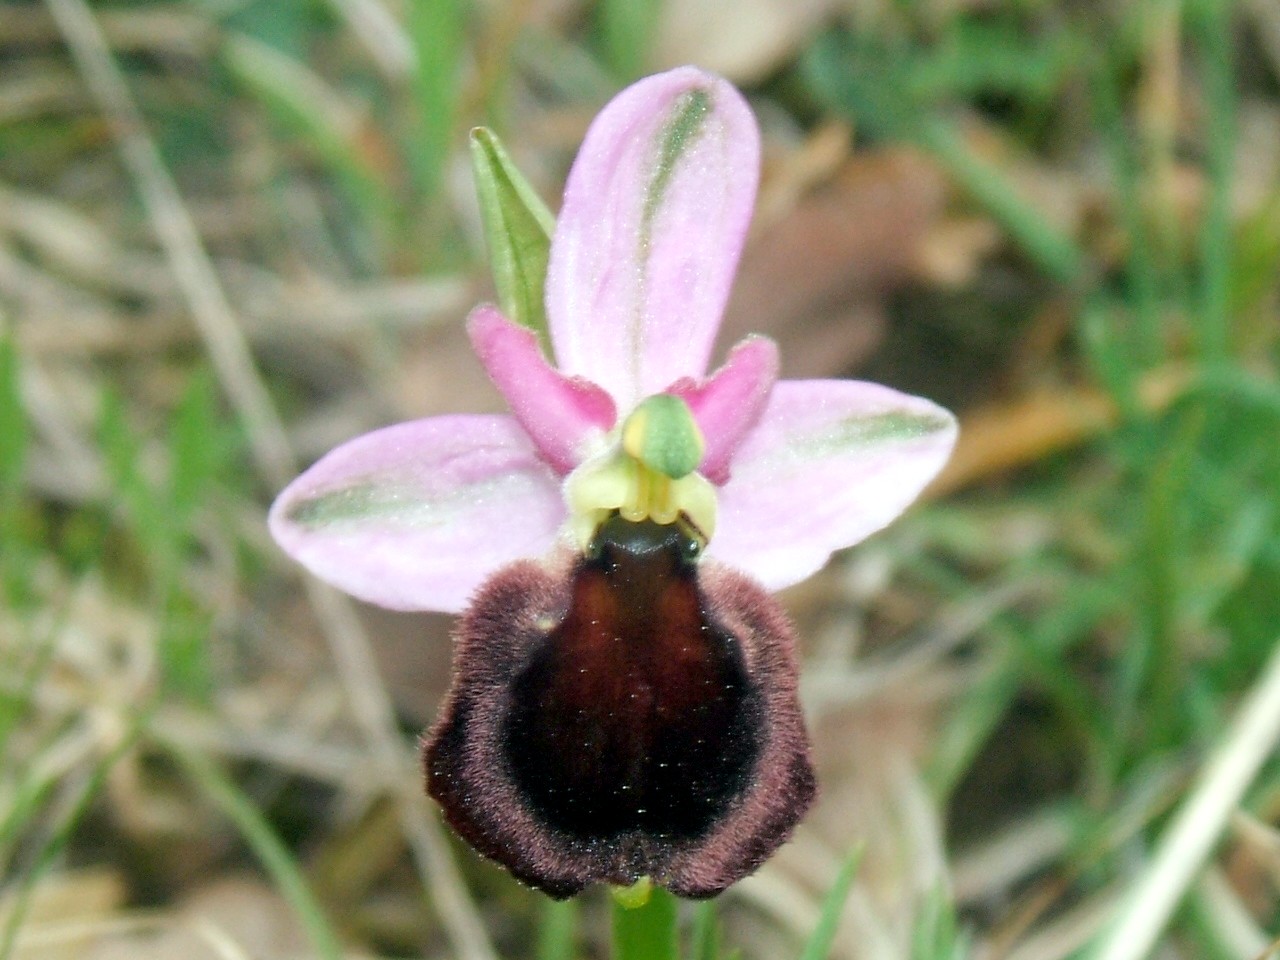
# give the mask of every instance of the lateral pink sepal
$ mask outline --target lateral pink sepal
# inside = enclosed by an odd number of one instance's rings
[[[457,415],[406,422],[364,434],[331,451],[289,485],[274,502],[268,520],[271,533],[282,548],[321,579],[367,602],[398,610],[462,611],[479,585],[497,569],[520,558],[545,556],[553,547],[567,516],[558,481],[515,420],[507,416]]]
[[[718,522],[707,553],[775,590],[794,584],[817,571],[834,551],[855,544],[897,518],[946,463],[957,434],[956,420],[948,411],[924,399],[866,382],[829,380],[783,381],[776,383],[759,424],[747,436],[734,458],[732,479],[720,489]]]
[[[581,377],[564,375],[549,364],[543,355],[533,332],[512,322],[493,306],[483,305],[474,309],[467,321],[467,328],[474,350],[492,381],[505,398],[512,412],[545,460],[561,475],[566,475],[584,459],[593,439],[612,429],[616,419],[616,408],[612,397],[602,388]]]
[[[777,378],[779,363],[777,346],[771,339],[750,335],[731,350],[725,363],[709,377],[701,381],[683,378],[665,391],[682,398],[689,406],[707,443],[699,472],[714,483],[721,486],[729,480],[731,462],[743,440],[760,419]]]

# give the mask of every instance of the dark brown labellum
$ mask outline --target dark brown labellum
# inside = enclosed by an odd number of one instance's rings
[[[752,870],[784,841],[810,802],[815,789],[797,697],[792,632],[776,601],[745,577],[697,560],[698,543],[676,524],[632,523],[615,516],[604,523],[586,556],[577,558],[558,576],[531,562],[500,570],[483,588],[457,627],[454,684],[425,750],[428,792],[441,803],[451,824],[479,850],[552,896],[570,896],[595,880],[627,885],[645,875],[685,896],[711,896]]]

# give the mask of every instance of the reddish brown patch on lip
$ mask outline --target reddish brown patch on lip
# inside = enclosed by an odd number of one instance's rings
[[[598,555],[581,563],[572,581],[569,611],[514,679],[502,746],[515,783],[539,818],[555,831],[589,842],[614,842],[632,832],[673,841],[695,839],[707,833],[747,785],[759,751],[762,702],[748,676],[737,639],[706,617],[697,587],[696,566],[683,552],[684,540],[676,526],[615,520],[603,535]]]
[[[424,751],[429,793],[442,804],[449,822],[480,851],[508,867],[516,876],[555,896],[570,896],[595,880],[627,885],[645,874],[685,896],[711,896],[749,872],[784,841],[815,792],[807,741],[796,698],[792,631],[775,600],[743,576],[693,562],[694,545],[675,526],[615,519],[605,523],[589,556],[577,559],[558,575],[526,562],[502,570],[486,584],[458,625],[453,688]]]

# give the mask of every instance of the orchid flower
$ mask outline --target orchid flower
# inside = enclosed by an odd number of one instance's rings
[[[777,346],[765,337],[748,337],[708,376],[707,369],[752,211],[758,180],[759,134],[743,97],[724,80],[687,66],[643,80],[621,92],[593,122],[568,179],[544,278],[550,358],[536,335],[492,306],[478,306],[466,324],[476,355],[510,406],[511,415],[440,416],[379,429],[334,449],[283,491],[271,511],[270,528],[283,548],[321,578],[366,601],[395,609],[458,612],[452,688],[425,745],[426,784],[452,825],[480,851],[551,896],[569,896],[598,880],[625,886],[646,877],[684,896],[712,896],[751,871],[788,838],[816,790],[797,690],[794,631],[771,592],[796,583],[900,514],[945,463],[957,433],[952,415],[928,401],[873,384],[841,380],[777,381]]]

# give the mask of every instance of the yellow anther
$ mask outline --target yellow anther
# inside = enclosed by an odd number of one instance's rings
[[[716,492],[712,484],[694,471],[675,477],[633,455],[627,444],[627,431],[646,432],[645,419],[651,415],[643,405],[628,420],[623,432],[622,445],[583,464],[568,478],[565,488],[575,538],[584,549],[591,543],[600,524],[615,511],[625,520],[636,523],[648,519],[661,524],[675,523],[683,518],[700,539],[707,541],[714,531],[716,515]],[[683,407],[683,401],[669,397]],[[640,426],[633,426],[638,415]]]
[[[667,524],[675,522],[680,512],[679,506],[676,502],[674,494],[674,482],[669,477],[654,473],[649,502],[649,517],[659,524]]]

